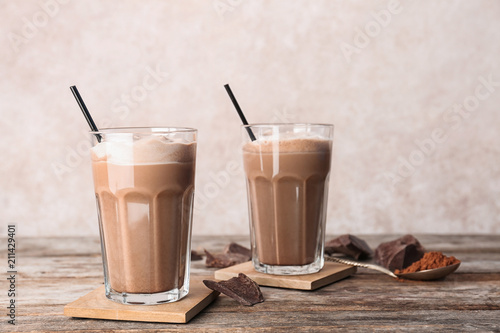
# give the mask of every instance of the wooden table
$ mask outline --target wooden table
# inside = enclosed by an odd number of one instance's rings
[[[448,255],[454,255],[463,262],[459,270],[444,280],[431,282],[400,282],[386,275],[362,269],[354,276],[311,292],[262,287],[266,302],[250,307],[238,305],[235,301],[223,295],[187,324],[167,324],[79,319],[63,317],[63,306],[100,286],[103,282],[99,240],[95,238],[68,238],[18,239],[17,312],[17,326],[8,325],[6,316],[2,315],[1,331],[33,332],[58,331],[93,332],[104,330],[108,332],[164,332],[168,331],[211,332],[276,332],[309,331],[331,332],[335,330],[374,331],[378,330],[389,331],[411,330],[416,331],[500,331],[500,236],[460,236],[416,235],[422,244],[429,250],[441,251]],[[248,238],[241,237],[193,237],[193,249],[205,248],[214,252],[221,251],[228,242],[235,241],[247,246]],[[362,237],[374,248],[381,242],[398,238],[392,235]],[[205,269],[203,260],[192,264],[192,274],[201,275],[212,274],[213,269]],[[1,240],[2,258],[6,262],[6,238]],[[2,308],[5,313],[6,292],[2,291]]]

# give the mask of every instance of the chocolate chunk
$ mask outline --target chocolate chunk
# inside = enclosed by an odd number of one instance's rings
[[[191,261],[198,261],[203,259],[203,256],[199,253],[197,251],[191,250]]]
[[[255,282],[243,273],[239,273],[238,277],[234,277],[228,280],[218,282],[210,280],[203,280],[203,282],[207,287],[211,289],[222,293],[234,299],[243,305],[250,306],[264,301],[264,299],[260,289],[256,282]]]
[[[373,251],[371,249],[365,241],[355,236],[349,234],[345,234],[329,241],[325,245],[325,253],[329,255],[336,253],[342,253],[352,257],[356,259],[364,259],[369,257],[373,255]]]
[[[248,260],[250,260],[252,256],[251,250],[247,248],[236,243],[232,242],[225,247],[224,252],[225,253],[236,253],[244,255],[248,257]]]
[[[407,235],[392,241],[383,243],[378,246],[375,251],[375,261],[379,264],[393,271],[397,269],[402,270],[419,260],[423,257],[425,250],[418,240],[411,235]]]
[[[213,255],[205,249],[206,259],[205,265],[208,267],[223,268],[249,261],[249,257],[238,253],[229,253]]]

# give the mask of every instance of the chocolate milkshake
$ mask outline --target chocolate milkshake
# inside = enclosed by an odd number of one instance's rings
[[[332,142],[329,136],[316,136],[311,133],[294,133],[285,129],[283,124],[281,129],[274,128],[274,135],[262,129],[262,125],[250,127],[257,137],[256,141],[246,143],[243,147],[243,155],[247,184],[254,268],[259,271],[272,274],[307,274],[319,271],[323,265],[324,232],[325,224]]]
[[[102,141],[92,148],[92,163],[96,198],[98,207],[105,274],[106,291],[108,298],[125,303],[153,304],[178,300],[187,294],[189,285],[190,241],[195,172],[196,141],[179,138],[179,136],[194,136],[195,132],[167,133],[108,133],[101,131]]]

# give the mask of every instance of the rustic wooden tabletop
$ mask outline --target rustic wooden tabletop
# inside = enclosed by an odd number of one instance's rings
[[[62,311],[64,306],[100,286],[103,282],[99,240],[95,238],[69,238],[17,239],[16,326],[8,324],[8,317],[4,315],[0,326],[2,332],[58,332],[62,331],[81,332],[165,332],[169,331],[210,332],[275,332],[308,331],[330,332],[335,330],[368,331],[485,331],[498,332],[500,328],[500,235],[488,236],[466,236],[416,235],[422,244],[429,250],[441,251],[448,255],[453,255],[462,261],[460,269],[443,280],[428,282],[400,282],[388,276],[362,268],[353,276],[314,291],[301,291],[262,287],[266,302],[250,307],[243,306],[223,295],[187,324],[169,324],[65,318]],[[205,248],[214,252],[221,251],[226,244],[233,240],[248,247],[248,237],[221,236],[217,237],[193,237],[193,249]],[[399,235],[362,236],[374,249],[380,242],[396,239]],[[212,274],[214,270],[205,268],[203,260],[192,263],[192,275]],[[7,248],[6,239],[2,238],[0,247]],[[4,309],[6,290],[2,294],[2,305]]]

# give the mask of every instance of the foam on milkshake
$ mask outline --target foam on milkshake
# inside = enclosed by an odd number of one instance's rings
[[[279,139],[272,138],[260,139],[246,143],[243,147],[244,152],[253,153],[269,153],[279,151],[280,153],[309,152],[326,151],[331,149],[331,140],[330,140],[316,136],[305,136],[302,138],[283,138],[282,134]]]
[[[190,162],[194,160],[195,156],[196,144],[187,142],[181,139],[170,139],[164,136],[151,136],[140,138],[135,140],[129,135],[125,136],[118,133],[116,134],[107,134],[108,141],[99,143],[91,149],[92,161],[106,161],[109,163],[125,165],[156,164],[160,163],[185,162]]]

